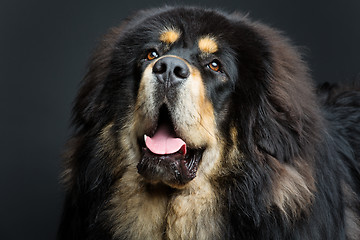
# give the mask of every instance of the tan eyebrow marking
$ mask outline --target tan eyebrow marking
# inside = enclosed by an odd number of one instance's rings
[[[204,53],[215,53],[218,49],[218,44],[217,44],[215,39],[214,38],[209,36],[205,36],[200,39],[198,43],[199,49]]]
[[[181,34],[179,33],[181,32],[176,29],[172,28],[166,28],[161,34],[159,40],[167,44],[172,44],[178,40]]]

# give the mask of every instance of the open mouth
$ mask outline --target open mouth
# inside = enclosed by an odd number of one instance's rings
[[[149,137],[145,134],[143,138],[139,139],[139,145],[141,149],[141,159],[137,166],[139,174],[149,181],[155,183],[162,182],[171,186],[180,186],[185,184],[195,178],[199,163],[202,157],[203,149],[193,149],[189,148],[184,140],[176,134],[176,129],[171,118],[171,115],[167,107],[164,104],[160,109],[157,123],[155,129],[149,132],[153,133]]]

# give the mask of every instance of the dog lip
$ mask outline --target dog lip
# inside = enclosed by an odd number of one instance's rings
[[[160,155],[152,153],[148,148],[142,146],[141,151],[142,155],[140,160],[137,165],[138,173],[144,177],[147,180],[151,182],[162,182],[170,186],[180,186],[184,185],[196,177],[197,170],[201,160],[204,149],[189,149],[185,155],[179,152],[171,154]]]

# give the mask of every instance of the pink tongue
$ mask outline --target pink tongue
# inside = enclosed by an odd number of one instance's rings
[[[177,152],[181,149],[183,154],[185,155],[186,153],[186,143],[181,139],[172,137],[169,130],[166,126],[160,126],[160,127],[152,138],[146,136],[145,143],[148,149],[152,152],[156,154],[164,155],[165,154],[171,154]]]

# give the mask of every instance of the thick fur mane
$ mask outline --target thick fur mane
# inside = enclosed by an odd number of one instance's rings
[[[94,52],[73,109],[74,133],[67,146],[63,179],[67,193],[58,239],[336,239],[356,240],[360,234],[360,87],[338,87],[326,84],[316,90],[300,52],[283,34],[261,23],[252,21],[241,15],[191,7],[179,8],[167,7],[139,12],[126,20],[119,27],[111,29]],[[159,128],[164,125],[171,129],[168,138],[178,138],[185,143],[187,151],[161,155],[153,153],[145,139],[154,139]],[[177,79],[163,83],[164,72],[175,64],[173,72],[166,73]]]

